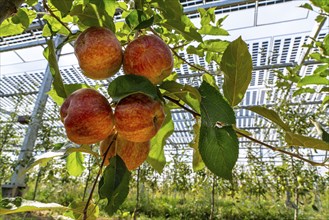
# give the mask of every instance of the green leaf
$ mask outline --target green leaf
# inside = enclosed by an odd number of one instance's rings
[[[201,96],[201,116],[202,114],[202,109],[204,109],[203,114],[207,114],[203,116],[206,117],[208,122],[215,126],[217,122],[223,123],[226,125],[230,125],[235,124],[235,114],[233,110],[230,105],[226,102],[216,86],[214,78],[208,74],[203,74],[203,81],[199,89]]]
[[[314,93],[317,91],[315,89],[309,88],[303,88],[296,90],[293,94],[293,96],[295,96],[307,93]]]
[[[329,149],[329,143],[326,142],[315,138],[301,135],[292,133],[293,132],[287,132],[285,136],[285,140],[289,146],[299,146],[303,147],[316,149],[320,150],[324,150],[328,151]]]
[[[154,16],[152,16],[152,17],[146,20],[144,20],[137,25],[134,29],[135,30],[145,29],[153,25],[154,20]]]
[[[55,157],[60,157],[64,156],[65,152],[46,152],[46,153],[39,155],[31,159],[28,163],[26,168],[26,172],[37,165],[44,166],[46,166],[47,163]]]
[[[26,8],[19,8],[15,16],[12,17],[2,22],[0,26],[0,37],[8,36],[13,35],[20,34],[26,29],[27,29],[32,22],[35,18],[36,17],[36,13],[34,10],[30,10]]]
[[[204,78],[199,90],[202,97],[201,104],[201,123],[199,145],[199,151],[203,161],[207,168],[215,174],[223,178],[228,179],[232,179],[232,170],[237,160],[239,143],[235,132],[231,126],[226,126],[220,127],[217,122],[222,122],[226,124],[235,124],[235,116],[233,110],[223,98],[216,87],[214,87],[214,79]]]
[[[307,3],[300,5],[299,7],[307,9],[313,11],[313,9],[311,5]]]
[[[75,176],[80,176],[84,170],[86,168],[83,166],[84,158],[81,152],[72,152],[71,155],[70,153],[66,159],[66,167],[70,175]]]
[[[74,0],[50,0],[49,2],[54,6],[60,11],[61,11],[61,12],[63,16],[67,15],[70,11],[72,7],[73,1]]]
[[[79,18],[79,22],[88,27],[95,26],[99,27],[103,26],[103,22],[101,18],[97,8],[96,5],[88,3],[85,7],[82,5],[77,5],[73,7],[70,13],[71,16],[76,16]]]
[[[150,27],[153,24],[154,20],[154,16],[150,17],[152,18],[147,18],[147,16],[143,11],[139,10],[134,10],[130,12],[130,13],[125,19],[126,22],[130,29],[134,30],[138,30]]]
[[[112,99],[116,102],[125,97],[135,93],[142,93],[148,95],[154,99],[161,99],[159,96],[158,90],[146,77],[130,74],[128,75],[123,75],[118,77],[111,82],[108,87],[108,93]]]
[[[56,203],[43,203],[35,201],[27,200],[22,200],[21,205],[20,203],[18,207],[16,203],[11,203],[11,199],[12,200],[17,198],[6,198],[1,201],[2,205],[4,202],[8,208],[4,208],[0,205],[0,215],[4,215],[16,213],[25,212],[37,211],[56,210],[65,210],[70,209],[66,207]]]
[[[126,198],[128,194],[129,190],[129,182],[131,174],[127,169],[122,159],[118,155],[111,158],[109,166],[107,166],[99,183],[99,195],[101,199],[107,198],[108,203],[105,208],[105,210],[110,216],[114,214],[118,208],[119,208]]]
[[[311,85],[329,85],[329,79],[326,78],[326,77],[319,75],[309,75],[304,77],[298,82],[297,86],[302,87],[300,86]]]
[[[223,87],[224,95],[228,100],[231,106],[235,106],[241,102],[248,87],[250,83],[252,76],[252,61],[250,53],[249,53],[247,44],[239,36],[239,38],[230,43],[230,44],[226,49],[223,55],[220,65],[221,69],[224,73],[224,80]]]
[[[37,4],[38,2],[38,0],[27,0],[24,2],[30,6],[33,6]]]
[[[227,31],[219,27],[216,27],[209,25],[205,26],[202,26],[200,30],[198,32],[201,34],[210,35],[223,36],[227,36],[230,34]]]
[[[217,40],[207,40],[205,41],[201,44],[203,48],[207,51],[216,52],[216,53],[220,53],[224,52],[230,43],[227,41],[220,40],[216,39]]]
[[[48,64],[51,72],[54,79],[52,84],[54,89],[59,97],[65,98],[68,96],[67,95],[59,69],[58,62],[56,56],[56,54],[54,44],[52,40],[48,40],[47,43],[48,47],[46,48],[45,49],[43,53],[44,57],[48,60]]]
[[[78,147],[73,147],[67,148],[65,154],[68,154],[74,152],[81,152],[90,154],[96,157],[100,156],[98,155],[99,154],[93,151],[92,150],[90,146],[91,145],[82,145]]]
[[[321,93],[324,92],[322,93],[329,92],[329,87],[323,87],[322,89],[321,87],[320,93]]]
[[[83,212],[85,208],[86,204],[86,202],[82,201],[78,201],[78,202],[74,200],[69,206],[70,210],[66,211],[64,214],[64,216],[66,216],[76,220],[82,220],[84,219]],[[99,214],[99,207],[91,201],[90,202],[87,209],[87,220],[95,220],[98,218]]]
[[[279,126],[286,131],[290,131],[290,129],[288,125],[283,122],[278,114],[274,111],[261,106],[253,106],[245,108],[256,113],[268,119]]]
[[[213,126],[209,126],[207,119],[201,118],[202,122],[201,123],[199,145],[199,151],[203,161],[207,168],[216,175],[225,179],[232,179],[232,170],[238,158],[239,148],[239,143],[235,132],[231,126],[227,126],[220,128]],[[201,108],[201,112],[204,110]]]
[[[196,123],[193,125],[194,137],[192,141],[192,142],[188,145],[193,148],[193,157],[192,162],[193,170],[196,171],[202,170],[205,166],[205,165],[200,154],[199,149],[200,130],[201,124],[201,120],[197,119]]]
[[[166,116],[162,126],[155,136],[151,139],[151,147],[150,151],[148,155],[147,161],[158,173],[162,173],[164,167],[166,163],[166,159],[164,153],[164,147],[166,143],[167,138],[174,132],[174,123],[173,123],[170,111],[166,106],[165,109]]]
[[[189,106],[195,111],[200,114],[200,108],[201,96],[198,90],[192,86],[188,85],[183,85],[178,83],[174,81],[164,81],[160,86],[160,88],[165,90],[169,92],[171,96],[172,95],[175,96],[179,99],[181,100]]]
[[[202,37],[197,31],[195,27],[188,26],[179,20],[169,19],[164,23],[163,22],[163,26],[167,27],[167,28],[176,30],[178,32],[187,40],[193,41],[194,40],[200,42],[202,42]]]
[[[68,96],[75,91],[82,88],[92,88],[89,85],[85,84],[64,84],[65,92],[66,90],[67,96]],[[65,100],[65,98],[59,96],[53,86],[52,89],[47,93],[57,105],[61,106]]]
[[[326,12],[329,13],[329,2],[325,0],[311,0],[312,4],[316,6],[321,8],[322,9]]]
[[[56,34],[54,33],[58,33],[67,36],[70,34],[70,31],[64,26],[58,20],[52,16],[48,15],[44,15],[43,18],[43,19],[47,21],[47,25],[44,26],[43,32],[43,36],[50,36]],[[47,28],[48,30],[49,28],[49,34],[48,32]],[[57,16],[60,17],[60,16],[61,15]]]
[[[104,8],[106,12],[107,12],[109,16],[113,17],[115,15],[116,9],[118,5],[116,1],[117,0],[104,0]]]

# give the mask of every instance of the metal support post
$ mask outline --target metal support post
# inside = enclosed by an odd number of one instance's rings
[[[46,69],[45,74],[36,99],[34,108],[32,113],[31,118],[27,132],[24,138],[20,153],[18,159],[18,164],[11,178],[11,182],[8,184],[2,185],[2,193],[3,197],[10,197],[21,196],[23,190],[26,186],[25,181],[26,176],[25,172],[26,168],[25,166],[32,156],[33,149],[36,141],[39,127],[41,123],[44,110],[47,100],[48,96],[47,92],[51,89],[53,78],[48,64]],[[63,41],[63,37],[58,35],[54,41],[55,48]],[[58,61],[59,58],[60,50],[56,52],[56,57]]]

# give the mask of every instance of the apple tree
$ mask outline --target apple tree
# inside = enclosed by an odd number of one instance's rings
[[[41,16],[44,23],[42,33],[48,40],[44,55],[48,61],[53,78],[52,90],[48,93],[61,108],[60,113],[69,140],[82,146],[66,149],[65,154],[70,158],[72,166],[81,163],[84,153],[90,154],[100,160],[98,173],[88,199],[83,208],[83,218],[94,215],[93,193],[97,185],[99,198],[107,200],[106,212],[110,215],[114,214],[128,195],[131,172],[146,160],[155,170],[161,173],[166,163],[164,148],[166,141],[174,131],[174,125],[171,115],[171,109],[181,109],[192,115],[195,119],[193,130],[194,138],[190,145],[193,149],[193,169],[197,171],[206,168],[220,178],[232,180],[232,171],[237,161],[239,152],[239,137],[244,137],[255,143],[315,165],[327,165],[326,162],[318,163],[305,158],[301,155],[263,142],[254,138],[251,134],[237,127],[235,111],[243,99],[252,77],[252,58],[242,36],[230,42],[222,39],[229,33],[221,27],[226,17],[218,19],[215,15],[215,8],[198,8],[199,23],[193,23],[184,11],[179,1],[151,0],[118,1],[112,0],[64,0],[44,0],[40,3],[36,0],[26,0],[27,7],[18,8],[21,1],[12,1],[18,9],[14,16],[6,16],[0,27],[1,36],[17,34],[25,30],[37,16]],[[254,106],[246,108],[270,121],[282,132],[286,145],[323,150],[329,150],[328,135],[321,127],[323,134],[322,140],[294,132],[276,111],[262,106]],[[87,84],[64,84],[56,55],[65,44],[74,44],[75,54],[84,75],[88,78],[95,80],[106,79],[109,84],[93,88]],[[290,70],[291,75],[280,77],[284,80],[301,87],[300,93],[309,91],[303,87],[310,83],[323,84],[328,82],[322,73],[328,73],[328,35],[323,42],[315,42],[315,46],[323,48],[322,52],[313,53],[312,57],[326,63],[311,77],[306,78],[297,77],[300,66]],[[201,79],[195,86],[180,83],[178,69],[185,64],[197,78]],[[195,55],[206,61],[204,65],[191,62],[182,54]],[[45,12],[35,11],[35,4],[41,4]],[[106,87],[106,95],[96,91],[100,87]],[[328,14],[328,7],[316,4],[314,6],[323,7],[323,13]],[[217,83],[218,76],[222,77],[224,83]],[[43,160],[36,160],[33,165],[41,164]],[[59,44],[54,44],[54,39],[61,39]],[[64,154],[51,154],[51,158],[59,156]],[[92,146],[101,146],[100,152]],[[324,106],[329,101],[325,97]],[[311,5],[303,6],[310,9]],[[124,72],[118,72],[121,67]]]

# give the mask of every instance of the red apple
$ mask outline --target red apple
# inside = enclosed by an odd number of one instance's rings
[[[96,143],[103,140],[110,135],[112,131],[114,126],[113,115],[112,109],[107,99],[100,93],[93,89],[83,88],[85,89],[80,89],[71,94],[64,102],[60,109],[60,114],[61,120],[64,124],[65,129],[68,137],[72,142],[79,144],[91,144]]]
[[[145,35],[136,39],[129,43],[124,53],[123,65],[123,69],[125,74],[132,74],[139,75],[143,76],[147,78],[154,84],[158,84],[162,82],[164,78],[170,75],[173,69],[174,62],[172,54],[170,48],[162,40],[162,39],[154,35]]]
[[[115,122],[115,126],[118,133],[120,135],[125,139],[134,142],[145,142],[150,140],[157,132],[160,128],[164,120],[165,116],[164,110],[163,106],[161,102],[153,99],[147,95],[141,93],[137,93],[126,97],[119,101],[119,102],[115,108],[114,118]]]
[[[110,30],[106,28],[100,27],[91,27],[86,30],[80,34],[76,41],[74,46],[75,54],[78,60],[80,67],[83,71],[84,75],[92,79],[105,79],[109,77],[114,75],[120,68],[122,63],[122,58],[123,54],[120,42],[119,42],[114,33]]]
[[[110,149],[109,149],[104,162],[104,166],[110,165],[109,164],[109,159],[115,155],[115,154],[119,155],[124,162],[128,170],[133,170],[139,167],[147,158],[148,154],[150,150],[150,141],[144,142],[132,142],[125,139],[118,135],[115,144],[112,145]],[[101,142],[100,149],[100,153],[104,159],[104,155],[112,140],[111,136],[108,137],[108,138]]]

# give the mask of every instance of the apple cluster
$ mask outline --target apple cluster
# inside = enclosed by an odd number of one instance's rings
[[[108,166],[109,158],[117,154],[122,158],[129,170],[135,169],[145,161],[150,149],[150,141],[156,134],[162,125],[165,117],[163,103],[143,93],[135,93],[121,99],[114,107],[114,112],[107,98],[97,91],[89,88],[83,88],[72,93],[64,102],[60,109],[60,116],[65,128],[67,136],[72,142],[79,144],[91,144],[100,143],[100,150],[101,154],[105,160],[104,164]],[[84,75],[89,78],[99,80],[108,78],[116,74],[123,65],[124,74],[131,74],[143,76],[150,80],[154,84],[159,84],[165,78],[171,74],[173,67],[173,58],[169,47],[158,36],[152,35],[143,35],[134,40],[129,43],[123,52],[121,45],[113,32],[107,28],[99,27],[90,27],[80,34],[77,39],[74,46],[75,54],[77,58]],[[114,136],[116,138],[114,146],[107,150],[113,140]],[[107,155],[104,154],[108,151]]]

